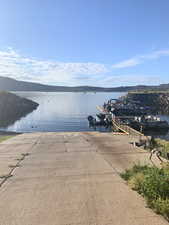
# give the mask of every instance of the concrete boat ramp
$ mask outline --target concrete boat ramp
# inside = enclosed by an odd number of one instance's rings
[[[0,144],[0,180],[1,184],[0,191],[0,225],[165,225],[169,224],[162,217],[157,215],[150,209],[145,207],[145,203],[142,197],[130,189],[120,177],[118,173],[131,166],[135,161],[147,162],[149,154],[140,149],[133,147],[129,142],[133,140],[129,136],[121,135],[113,135],[109,133],[87,132],[82,133],[36,133],[19,135]]]

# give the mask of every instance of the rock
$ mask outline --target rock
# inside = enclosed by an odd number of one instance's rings
[[[26,116],[27,114],[31,112],[37,108],[39,104],[30,100],[23,98],[20,97],[12,93],[6,92],[0,92],[0,127],[6,127],[14,123],[14,122],[22,117]]]
[[[134,93],[128,93],[127,97],[126,95],[126,100],[130,100],[128,99],[135,101],[139,101],[143,106],[147,106],[151,107],[151,113],[154,114],[169,114],[169,93],[167,92],[151,92],[146,93],[142,92],[138,93],[132,92]]]

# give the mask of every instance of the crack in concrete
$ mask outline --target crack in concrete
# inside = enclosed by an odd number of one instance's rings
[[[30,153],[22,153],[21,156],[23,157],[15,159],[19,162],[16,163],[16,165],[9,165],[9,166],[11,169],[9,173],[8,174],[1,177],[0,178],[3,179],[0,183],[0,187],[2,187],[2,186],[7,180],[13,176],[13,173],[15,169],[21,166],[20,164],[26,157],[30,155]],[[33,149],[33,147],[37,144],[39,139],[31,146],[30,150],[31,149]]]
[[[9,178],[13,176],[13,174],[12,174],[17,167],[20,167],[20,162],[24,160],[28,153],[24,154],[24,155],[20,160],[19,159],[16,165],[9,165],[10,168],[12,168],[8,175],[6,175],[0,183],[0,187],[2,187],[2,186]]]

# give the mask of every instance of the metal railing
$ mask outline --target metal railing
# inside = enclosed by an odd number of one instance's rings
[[[125,124],[123,124],[123,123],[120,119],[115,117],[112,121],[112,122],[115,127],[129,135],[138,136],[143,136],[145,135],[140,132],[136,130]]]
[[[140,132],[125,124],[120,120],[123,118],[125,117],[123,117],[115,117],[112,119],[112,123],[115,128],[123,132],[128,135],[139,136],[144,136],[144,134]],[[101,106],[97,106],[97,109],[102,113],[109,114],[109,112],[108,112]],[[130,118],[128,117],[126,117],[126,118]]]

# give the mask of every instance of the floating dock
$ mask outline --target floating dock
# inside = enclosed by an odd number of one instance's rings
[[[120,118],[122,117],[114,117],[116,118],[112,119],[112,123],[115,128],[128,135],[139,136],[144,136],[144,134],[134,129],[127,125],[121,124],[120,122]],[[97,108],[100,112],[105,114],[109,114],[110,113],[106,112],[102,106],[97,106]]]

